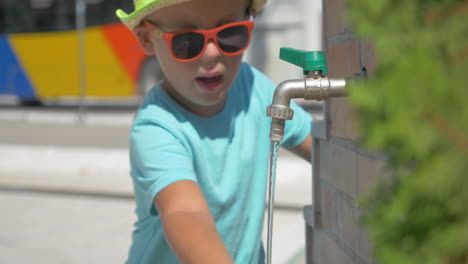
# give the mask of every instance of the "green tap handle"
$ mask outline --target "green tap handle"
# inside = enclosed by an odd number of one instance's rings
[[[327,65],[325,56],[322,51],[305,51],[291,48],[282,47],[280,50],[280,59],[288,62],[303,68],[305,76],[309,71],[321,71],[323,76],[327,74]]]

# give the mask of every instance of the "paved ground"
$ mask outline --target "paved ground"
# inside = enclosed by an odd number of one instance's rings
[[[124,263],[130,240],[130,232],[133,221],[133,203],[129,200],[112,199],[77,196],[69,196],[41,193],[21,193],[0,191],[0,209],[4,212],[0,221],[2,228],[0,232],[0,263],[42,263],[46,264],[73,263]]]
[[[0,263],[42,263],[46,264],[79,263],[121,263],[125,261],[130,243],[130,234],[134,220],[133,213],[134,206],[132,201],[124,199],[116,199],[59,195],[42,193],[20,193],[0,191],[0,208],[4,213],[0,221],[2,228],[0,232]],[[302,225],[300,212],[289,211],[276,212],[274,240],[273,263],[305,263],[291,261],[303,257],[301,243],[292,244],[289,238],[296,239],[304,232],[300,229]]]
[[[0,263],[123,263],[127,254],[134,217],[131,184],[128,174],[127,147],[128,125],[132,117],[131,111],[115,112],[93,112],[85,117],[83,125],[77,125],[75,113],[70,111],[36,111],[9,109],[0,109],[0,196],[0,209],[3,213],[0,222]],[[280,149],[277,173],[276,204],[274,224],[273,263],[304,263],[304,222],[301,208],[311,202],[311,165]]]

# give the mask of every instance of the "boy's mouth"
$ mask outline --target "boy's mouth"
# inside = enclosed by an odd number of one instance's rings
[[[219,89],[224,81],[224,79],[223,75],[214,75],[216,76],[206,77],[198,77],[197,76],[196,81],[200,88],[208,92],[213,92]]]

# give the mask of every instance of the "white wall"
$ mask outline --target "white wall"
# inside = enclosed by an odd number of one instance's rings
[[[264,9],[257,17],[252,41],[244,59],[267,74],[271,79],[277,83],[287,79],[298,78],[302,77],[302,69],[296,66],[279,59],[279,51],[280,47],[288,47],[305,50],[321,50],[321,0],[269,0]]]

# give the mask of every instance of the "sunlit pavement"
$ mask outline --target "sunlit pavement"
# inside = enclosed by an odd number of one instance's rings
[[[77,126],[74,113],[69,116],[62,114],[48,116],[43,113],[24,113],[13,119],[14,113],[5,115],[3,111],[0,115],[0,207],[3,213],[0,219],[0,225],[5,228],[0,229],[0,263],[123,263],[131,240],[130,236],[134,220],[131,182],[128,173],[129,169],[127,149],[128,125],[131,121],[132,114],[88,114],[86,123]],[[273,263],[304,263],[304,222],[302,212],[302,207],[311,203],[311,165],[281,149],[278,161],[273,242]],[[263,237],[266,243],[266,220]]]

